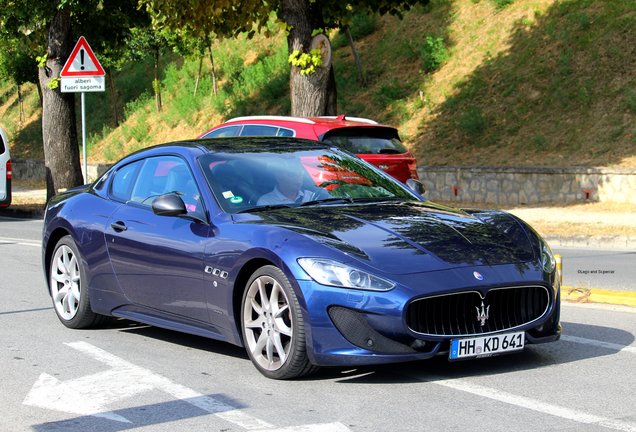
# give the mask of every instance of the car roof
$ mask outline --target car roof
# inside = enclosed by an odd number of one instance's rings
[[[255,116],[248,116],[238,117],[227,120],[224,124],[258,122],[276,122],[299,123],[313,125],[321,125],[334,127],[353,126],[365,126],[369,125],[378,126],[384,126],[373,120],[365,118],[355,117],[348,117],[344,114],[337,116],[298,117],[290,116],[273,116],[269,115]]]
[[[226,137],[199,139],[170,142],[142,149],[125,157],[125,159],[135,155],[145,154],[149,155],[169,151],[179,150],[187,152],[191,151],[208,153],[212,152],[238,152],[271,151],[279,149],[293,150],[327,148],[331,148],[334,146],[325,145],[315,141],[301,138],[269,136],[267,137]]]

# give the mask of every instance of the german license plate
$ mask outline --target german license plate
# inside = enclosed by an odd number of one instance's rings
[[[485,357],[505,353],[522,350],[525,342],[524,332],[510,333],[451,340],[449,359],[453,360],[476,357]]]

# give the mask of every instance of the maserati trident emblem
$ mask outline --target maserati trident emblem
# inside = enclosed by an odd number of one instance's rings
[[[482,274],[474,270],[473,275],[477,280],[482,281],[484,278]]]
[[[489,310],[490,306],[486,307],[482,300],[481,305],[481,309],[478,307],[474,307],[477,311],[477,321],[480,321],[480,326],[483,327],[488,319],[489,317]]]

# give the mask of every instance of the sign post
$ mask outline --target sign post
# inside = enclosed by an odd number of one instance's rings
[[[81,36],[75,46],[64,66],[60,74],[61,82],[61,92],[81,92],[81,112],[82,134],[82,143],[84,182],[87,183],[88,174],[87,169],[86,140],[85,113],[85,92],[98,92],[105,91],[105,72],[85,38]]]

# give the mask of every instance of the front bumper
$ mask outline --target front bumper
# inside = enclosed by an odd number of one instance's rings
[[[323,286],[311,281],[297,280],[304,299],[304,313],[308,355],[312,363],[322,366],[366,365],[423,360],[448,351],[450,340],[461,336],[422,335],[414,332],[407,327],[405,315],[407,305],[412,301],[423,297],[453,293],[459,291],[476,290],[475,286],[458,286],[466,280],[451,277],[457,276],[456,271],[444,271],[434,275],[435,279],[442,282],[437,290],[430,281],[432,274],[410,275],[408,279],[415,280],[427,280],[427,284],[433,286],[425,293],[419,292],[400,282],[393,290],[386,292],[363,291]],[[558,281],[551,278],[550,284],[554,284],[554,288],[550,288],[550,304],[541,318],[514,330],[526,333],[526,343],[533,344],[559,340],[561,330],[559,321],[560,302]],[[504,285],[528,284],[528,278],[519,279]],[[477,288],[485,293],[490,289],[501,285],[481,286]],[[547,285],[547,281],[536,280],[532,282]],[[494,333],[503,333],[510,330],[502,330]]]

